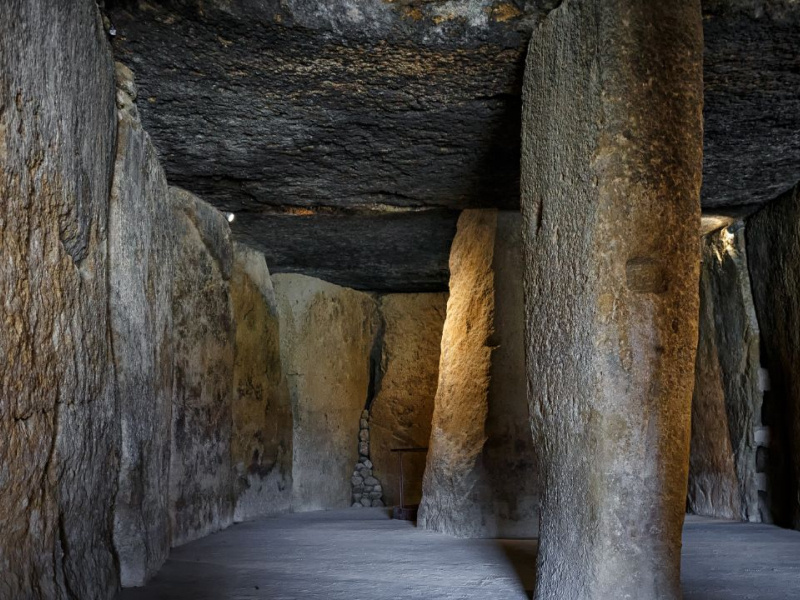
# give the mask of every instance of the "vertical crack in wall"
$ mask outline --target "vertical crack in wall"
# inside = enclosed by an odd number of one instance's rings
[[[105,270],[106,298],[106,321],[109,325],[107,330],[112,389],[116,431],[116,438],[119,443],[116,479],[116,485],[113,494],[113,501],[109,509],[109,531],[111,532],[110,549],[116,573],[121,573],[121,561],[117,546],[115,521],[118,505],[118,497],[120,489],[120,478],[123,472],[121,468],[123,427],[120,409],[119,394],[118,364],[113,327],[114,320],[112,312],[113,291],[111,282],[113,265],[111,257],[113,256],[112,235],[107,235],[106,240],[106,248],[107,266]],[[121,121],[119,107],[114,111],[117,117],[116,122],[113,158],[109,176],[107,205],[109,208],[108,214],[107,231],[113,231],[114,210],[110,209],[112,205],[117,173],[116,165],[120,158]]]
[[[380,392],[382,376],[384,371],[383,356],[383,351],[385,328],[385,322],[382,309],[382,299],[379,295],[376,299],[378,319],[378,326],[373,339],[373,343],[369,359],[369,380],[367,396],[365,404],[365,410],[370,411],[374,400]]]
[[[63,512],[59,510],[58,517],[58,541],[61,552],[61,566],[64,585],[68,598],[75,600],[79,600],[80,596],[73,590],[71,585],[67,562],[69,550]]]
[[[374,336],[369,358],[369,381],[365,407],[361,414],[359,427],[358,448],[359,458],[351,479],[352,487],[352,507],[384,507],[383,488],[380,481],[375,476],[373,472],[373,464],[370,459],[370,411],[374,400],[380,392],[382,376],[384,371],[383,351],[385,327],[382,309],[382,298],[377,296],[376,300],[379,316],[377,329]]]

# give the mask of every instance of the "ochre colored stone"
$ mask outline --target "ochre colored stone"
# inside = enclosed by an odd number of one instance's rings
[[[170,187],[173,220],[177,239],[172,302],[175,343],[175,390],[173,398],[172,439],[170,474],[171,533],[173,545],[179,545],[225,527],[233,521],[233,481],[231,461],[232,392],[235,330],[230,299],[229,285],[233,263],[233,251],[228,223],[222,214],[188,192]]]
[[[740,224],[710,234],[703,239],[700,289],[699,338],[692,409],[692,432],[688,502],[688,511],[701,515],[720,518],[761,521],[756,475],[756,444],[754,438],[755,427],[761,423],[762,394],[759,388],[759,330],[752,299],[745,247],[745,230]]]
[[[237,243],[234,247],[234,262],[230,288],[231,300],[236,329],[233,384],[231,455],[234,471],[235,521],[290,510],[292,489],[292,415],[287,382],[282,370],[280,358],[279,323],[275,293],[264,256],[256,251]]]
[[[294,426],[293,449],[293,510],[298,511],[350,507],[352,491],[351,481],[354,465],[358,462],[359,426],[362,412],[366,405],[370,388],[370,358],[378,323],[376,303],[371,295],[335,285],[302,275],[278,274],[273,277],[280,318],[281,363],[289,384]]]
[[[3,4],[0,33],[0,598],[17,600],[77,598],[92,600],[112,599],[119,584],[112,539],[114,497],[117,490],[119,427],[117,418],[108,305],[107,220],[116,128],[113,63],[94,1],[58,3],[28,0]]]
[[[369,423],[370,439],[370,455],[375,475],[382,483],[385,504],[392,505],[400,504],[398,454],[390,451],[394,448],[427,447],[429,441],[432,416],[438,376],[441,336],[446,310],[447,294],[391,294],[380,297],[379,309],[383,328],[379,388],[371,406]],[[426,453],[408,453],[403,455],[404,487],[404,500],[406,504],[417,504],[420,500]]]
[[[538,532],[538,479],[527,405],[522,331],[523,323],[521,226],[519,212],[473,210],[462,213],[451,253],[450,294],[442,337],[438,386],[419,517],[420,527],[466,537],[532,537]]]
[[[492,265],[497,216],[496,210],[465,210],[461,215],[450,255],[450,293],[442,336],[439,375],[418,523],[420,527],[457,535],[468,536],[481,527],[481,508],[472,496],[483,475],[481,456],[486,439],[485,424],[488,412],[494,306],[494,282]]]
[[[563,2],[548,15],[530,42],[523,93],[522,172],[523,237],[525,248],[526,359],[534,441],[540,458],[543,490],[535,600],[679,599],[681,531],[686,505],[691,407],[698,320],[699,206],[702,165],[702,20],[699,0],[660,3],[647,0],[589,0]]]
[[[796,187],[762,209],[747,221],[747,249],[754,302],[761,334],[761,347],[764,366],[768,369],[771,389],[764,399],[764,425],[769,428],[771,442],[768,453],[767,476],[771,486],[770,508],[776,523],[800,530],[800,369],[800,260],[800,188]]]
[[[142,586],[166,560],[170,545],[168,501],[169,463],[173,387],[172,304],[173,251],[176,241],[173,232],[167,182],[147,133],[142,129],[134,102],[135,88],[131,71],[117,62],[117,153],[110,200],[108,234],[109,259],[110,317],[117,386],[116,390],[121,434],[119,487],[114,508],[114,545],[118,556],[122,586]]]

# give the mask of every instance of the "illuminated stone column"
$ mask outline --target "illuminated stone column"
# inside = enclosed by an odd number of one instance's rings
[[[497,225],[497,210],[467,210],[462,212],[450,256],[450,292],[442,335],[438,382],[418,522],[418,527],[464,537],[481,537],[484,507],[490,501],[485,487],[486,475],[482,457],[487,436],[485,426],[488,414],[493,345],[492,339],[495,305],[493,259]]]
[[[568,0],[552,11],[532,37],[527,60],[523,102],[522,199],[524,218],[527,368],[534,440],[540,451],[543,489],[536,600],[680,599],[679,583],[681,532],[685,507],[694,359],[697,339],[699,252],[699,199],[702,159],[702,26],[699,0],[652,2],[648,0]]]
[[[462,537],[521,538],[538,536],[538,484],[535,451],[528,427],[529,418],[526,394],[523,335],[522,261],[521,218],[518,212],[474,209],[462,211],[450,256],[450,292],[442,334],[438,379],[418,522],[419,527]]]

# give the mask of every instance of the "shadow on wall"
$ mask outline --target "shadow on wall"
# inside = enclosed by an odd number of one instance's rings
[[[797,367],[800,361],[800,262],[800,185],[767,205],[747,220],[747,252],[753,296],[760,331],[761,355],[769,374],[770,389],[764,400],[763,422],[767,429],[761,432],[761,462],[769,487],[768,503],[777,524],[800,530],[800,404],[800,372]]]
[[[450,257],[450,294],[442,339],[439,378],[419,519],[420,527],[463,537],[535,537],[538,533],[538,482],[535,450],[530,429],[524,362],[521,215],[512,211],[472,210],[462,213]]]
[[[533,598],[536,576],[536,569],[538,550],[538,542],[527,540],[499,540],[496,542],[498,547],[504,554],[508,562],[512,567],[516,574],[520,584],[529,600]]]
[[[383,322],[383,337],[380,354],[380,367],[382,374],[370,411],[370,454],[375,476],[382,482],[384,501],[388,506],[400,505],[399,475],[399,456],[391,449],[428,446],[438,374],[441,334],[446,310],[447,294],[391,294],[380,297],[380,309]],[[403,455],[404,484],[404,503],[419,504],[422,494],[421,487],[425,464],[425,453],[411,453]]]

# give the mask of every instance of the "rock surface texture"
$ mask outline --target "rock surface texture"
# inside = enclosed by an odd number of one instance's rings
[[[346,211],[342,214],[333,211],[291,208],[276,215],[267,210],[238,215],[233,225],[238,238],[264,253],[276,272],[294,272],[307,274],[345,286],[368,291],[439,292],[447,288],[447,257],[455,230],[458,212],[449,209],[379,210]],[[263,235],[264,231],[272,232],[267,240]]]
[[[486,439],[485,424],[488,411],[494,308],[494,286],[492,263],[497,218],[495,210],[470,210],[462,213],[450,257],[450,293],[442,336],[438,383],[418,521],[418,527],[466,537],[476,534],[483,524],[476,489],[484,475],[481,456]]]
[[[293,510],[300,511],[349,507],[351,503],[353,466],[358,463],[358,448],[361,415],[367,403],[370,390],[370,358],[378,323],[376,302],[371,295],[338,286],[302,275],[278,274],[273,279],[279,310],[281,338],[281,361],[288,380],[293,417]]]
[[[115,418],[114,376],[108,310],[107,218],[115,146],[114,66],[94,1],[69,2],[52,11],[52,2],[32,1],[4,3],[0,29],[0,321],[0,550],[0,598],[9,600],[82,598],[88,600],[112,598],[119,584],[112,539],[114,497],[117,491],[119,425]]]
[[[702,165],[702,29],[700,1],[591,0],[582,2],[566,1],[549,14],[530,44],[525,73],[522,146],[522,201],[524,221],[527,369],[533,436],[541,461],[543,480],[541,526],[535,599],[605,600],[609,598],[679,599],[681,528],[685,513],[694,360],[697,341],[699,200]]]
[[[392,506],[400,503],[398,454],[390,451],[394,448],[427,447],[430,438],[431,424],[438,377],[441,339],[447,300],[447,294],[390,294],[380,297],[380,313],[383,327],[380,382],[370,409],[370,456],[375,476],[381,480],[386,504]],[[422,493],[422,483],[427,453],[409,453],[403,455],[404,485],[404,499],[406,504],[419,504]]]
[[[800,86],[800,48],[796,42],[800,13],[800,3],[784,0],[704,0],[704,143],[703,208],[762,204],[791,189],[800,179],[800,113],[796,91]]]
[[[288,511],[291,505],[292,483],[292,412],[287,381],[280,361],[280,337],[277,301],[264,255],[240,244],[234,244],[234,262],[230,288],[233,313],[236,327],[232,411],[231,456],[234,468],[235,520]]]
[[[705,516],[758,522],[762,520],[758,495],[755,430],[761,423],[762,394],[759,383],[760,357],[758,324],[752,297],[745,245],[745,229],[739,224],[708,235],[703,239],[700,290],[699,337],[692,408],[692,434],[689,479],[688,508],[690,512]]]
[[[774,485],[772,509],[776,523],[800,529],[800,418],[800,373],[796,367],[800,362],[800,273],[800,195],[796,188],[751,216],[747,223],[747,248],[754,301],[761,334],[761,348],[764,365],[769,371],[771,390],[764,400],[764,425],[769,428],[772,440],[768,461],[768,476]]]
[[[227,221],[223,215],[185,190],[170,187],[173,220],[177,239],[172,304],[175,339],[175,390],[173,398],[172,439],[170,474],[170,508],[172,545],[179,545],[228,526],[233,520],[234,503],[231,446],[235,330],[230,299],[230,281],[233,265],[233,247]]]
[[[506,214],[491,210],[472,210],[462,213],[450,258],[450,293],[442,336],[438,383],[418,522],[420,527],[464,537],[532,536],[536,534],[538,517],[534,456],[528,423],[525,389],[524,371],[522,328],[521,250],[518,214]]]
[[[555,0],[361,0],[306,0],[247,2],[224,0],[106,1],[117,34],[114,44],[117,57],[136,70],[143,92],[138,100],[146,126],[156,141],[171,181],[238,215],[232,227],[237,236],[265,252],[272,272],[301,272],[355,288],[388,291],[446,291],[449,244],[455,232],[456,215],[447,208],[519,207],[519,130],[523,66],[526,44],[544,14],[561,3]],[[800,179],[800,68],[800,45],[795,43],[800,4],[786,0],[704,0],[704,66],[706,123],[703,204],[714,209],[767,202]]]
[[[169,474],[173,381],[172,285],[174,236],[167,182],[149,138],[142,128],[134,102],[136,92],[132,72],[117,62],[117,102],[118,118],[117,153],[109,206],[108,241],[109,262],[110,318],[116,379],[116,393],[121,435],[119,457],[120,464],[119,483],[114,510],[114,544],[119,562],[121,585],[126,586],[143,585],[166,560],[170,545],[169,498]]]
[[[170,547],[231,523],[235,501],[246,516],[288,509],[287,471],[291,458],[291,420],[286,383],[281,378],[276,311],[264,258],[246,249],[234,255],[226,217],[185,191],[169,189],[154,148],[139,121],[133,75],[125,65],[114,67],[101,16],[93,0],[78,0],[54,7],[38,0],[8,4],[0,24],[0,315],[0,557],[0,600],[104,600],[115,596],[119,586],[142,585],[162,564]],[[235,487],[231,460],[245,457],[249,488]],[[255,499],[256,484],[282,491]],[[234,308],[241,328],[234,329]]]
[[[492,266],[495,292],[494,329],[491,339],[493,347],[490,375],[488,414],[485,429],[487,438],[482,459],[486,475],[483,512],[486,525],[481,534],[489,537],[512,538],[528,538],[538,536],[540,489],[536,449],[531,433],[525,371],[523,278],[524,274],[521,213],[515,211],[498,211]]]

